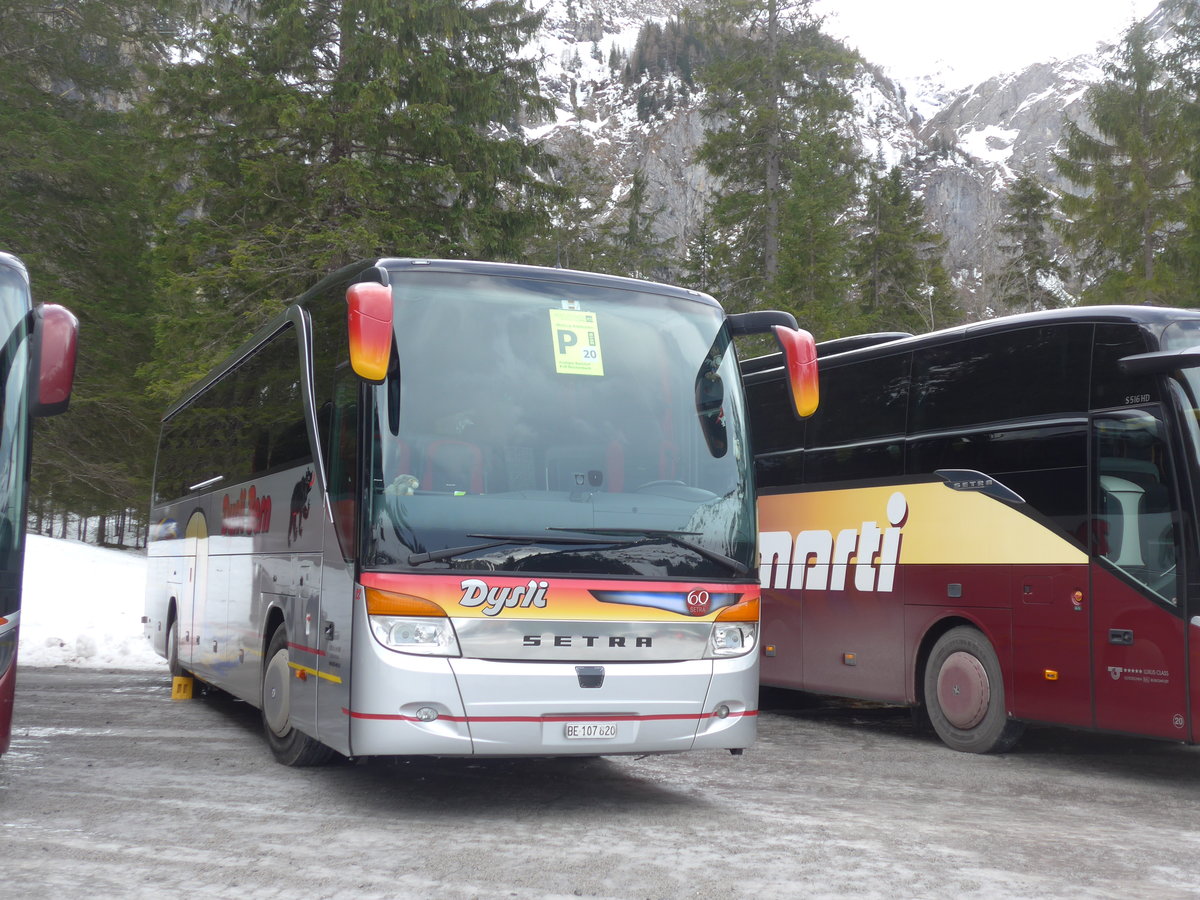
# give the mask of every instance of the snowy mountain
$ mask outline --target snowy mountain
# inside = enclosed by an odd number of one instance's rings
[[[970,317],[986,316],[989,302],[985,286],[1000,260],[994,235],[1008,184],[1027,165],[1052,189],[1061,185],[1051,159],[1062,137],[1064,121],[1083,117],[1083,92],[1104,77],[1104,65],[1113,59],[1120,35],[1113,35],[1113,44],[1099,46],[1094,54],[1042,63],[959,90],[947,89],[932,76],[911,84],[899,85],[868,61],[860,67],[850,87],[857,103],[854,130],[866,156],[884,170],[900,163],[912,174],[932,222],[948,239],[948,267]],[[635,89],[625,88],[607,63],[614,48],[629,54],[645,21],[665,22],[679,5],[669,0],[534,0],[547,13],[537,49],[544,61],[544,89],[557,106],[556,120],[535,131],[568,165],[583,159],[611,178],[611,198],[616,201],[629,190],[635,171],[646,174],[650,208],[662,208],[656,224],[661,237],[672,239],[681,258],[685,239],[716,185],[693,157],[704,131],[696,95],[658,84],[657,91],[678,98],[669,109],[638,119]],[[1164,41],[1175,23],[1163,4],[1147,21]]]

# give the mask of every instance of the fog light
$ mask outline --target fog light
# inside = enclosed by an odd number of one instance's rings
[[[716,708],[715,714],[718,719],[726,719],[730,714],[730,709],[727,705],[723,704]]]
[[[426,706],[419,708],[416,712],[416,717],[418,721],[425,722],[431,722],[435,720],[439,717],[437,710],[431,707]]]

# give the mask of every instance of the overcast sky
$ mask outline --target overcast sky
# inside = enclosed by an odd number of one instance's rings
[[[826,17],[825,31],[856,47],[868,61],[884,66],[895,75],[906,80],[949,68],[955,77],[946,81],[948,86],[980,81],[994,75],[1019,70],[1034,62],[1070,57],[1093,50],[1098,42],[1115,43],[1134,20],[1144,18],[1156,8],[1159,0],[816,0],[815,9]]]

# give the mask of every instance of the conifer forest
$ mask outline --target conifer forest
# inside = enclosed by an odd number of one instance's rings
[[[1030,167],[1019,171],[1002,196],[988,303],[968,304],[945,255],[948,235],[937,231],[906,161],[885,164],[854,136],[854,72],[870,62],[825,34],[810,0],[698,0],[645,23],[630,48],[594,49],[627,107],[642,121],[685,104],[696,110],[703,131],[688,152],[707,174],[709,189],[681,239],[668,238],[641,171],[629,172],[621,192],[597,162],[538,136],[555,114],[537,44],[545,5],[502,0],[0,0],[0,249],[21,256],[31,275],[35,302],[61,303],[81,319],[79,368],[69,414],[36,423],[30,529],[72,538],[85,521],[92,541],[138,547],[144,533],[159,418],[169,403],[293,298],[341,264],[377,256],[452,257],[554,265],[667,281],[711,293],[729,309],[784,308],[821,339],[875,331],[922,332],[986,316],[1075,304],[1125,303],[1196,306],[1200,266],[1200,15],[1196,0],[1166,0],[1178,10],[1170,41],[1156,39],[1142,22],[1130,27],[1053,153],[1054,184]]]

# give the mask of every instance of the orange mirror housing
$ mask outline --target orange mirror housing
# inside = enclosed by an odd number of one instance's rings
[[[818,408],[819,390],[817,352],[814,338],[809,332],[780,325],[774,325],[773,330],[783,352],[789,387],[796,415],[801,418],[811,416]]]
[[[360,378],[373,383],[379,383],[385,380],[389,364],[392,340],[393,304],[391,287],[375,282],[361,282],[349,287],[346,293],[350,359],[352,369]]]

